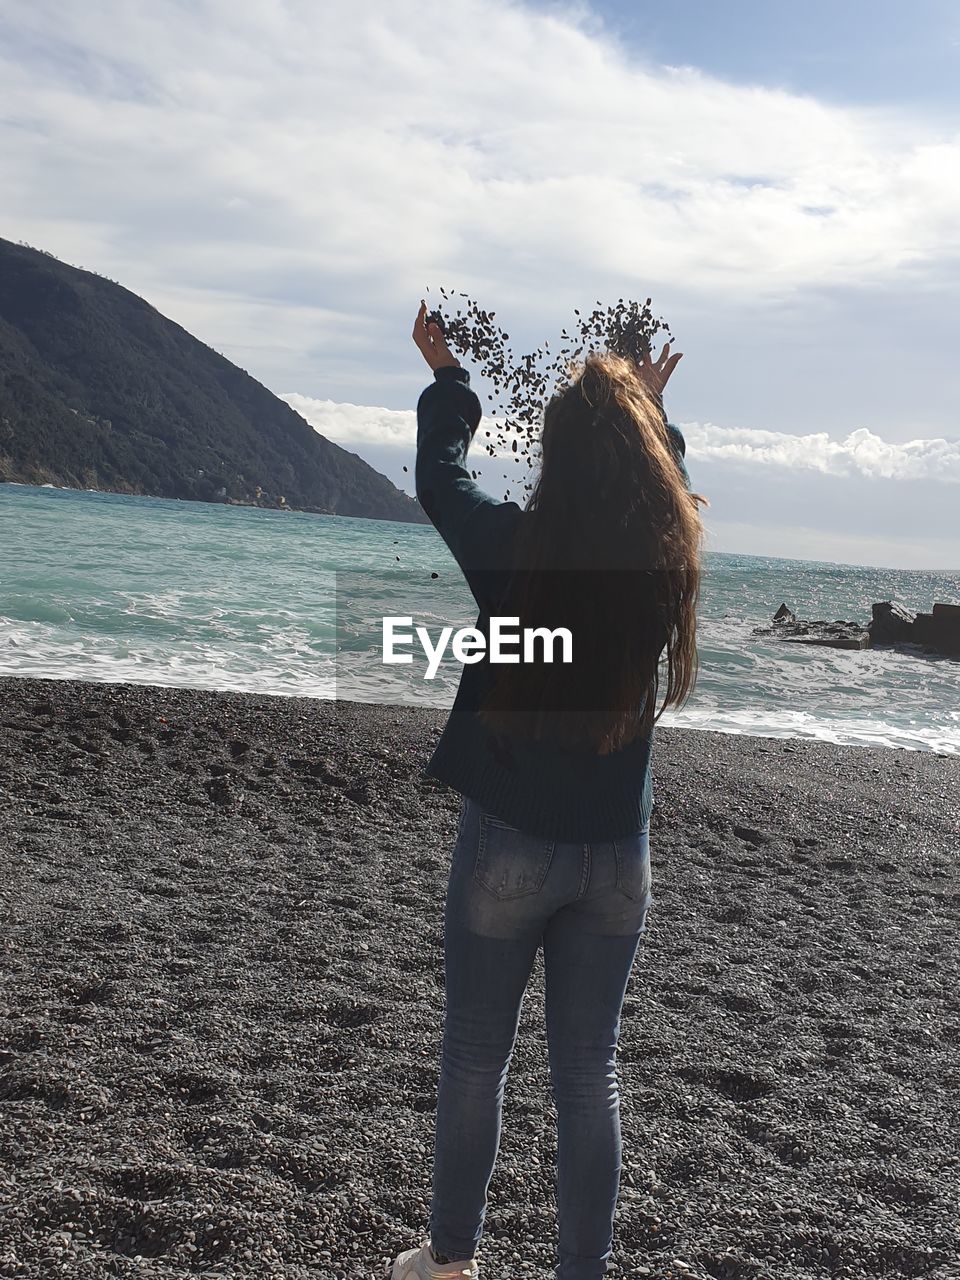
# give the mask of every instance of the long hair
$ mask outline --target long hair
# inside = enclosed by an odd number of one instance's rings
[[[524,661],[492,667],[496,674],[479,711],[489,729],[607,755],[650,731],[668,705],[681,705],[693,690],[697,675],[696,611],[700,587],[703,532],[699,509],[708,500],[687,490],[662,414],[634,361],[608,352],[591,354],[571,370],[571,382],[546,405],[542,430],[540,468],[515,543],[513,567],[502,613],[519,618],[520,628],[566,627],[572,635],[573,662]],[[666,690],[660,711],[655,711],[663,650],[666,658]]]

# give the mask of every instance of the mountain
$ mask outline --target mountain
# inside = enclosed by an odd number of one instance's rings
[[[233,502],[425,523],[421,506],[361,459],[318,434],[299,414],[246,373],[125,288],[99,275],[67,265],[46,252],[0,239],[0,481],[63,485],[172,498]]]

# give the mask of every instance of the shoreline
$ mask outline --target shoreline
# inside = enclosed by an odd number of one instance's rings
[[[109,496],[140,498],[151,500],[193,503],[205,506],[238,507],[261,510],[332,516],[337,518],[375,520],[387,523],[412,524],[420,526],[430,524],[426,516],[404,519],[376,516],[361,516],[354,513],[343,513],[312,506],[298,506],[279,501],[250,499],[181,497],[116,489],[104,489],[75,485],[66,485],[49,482],[39,483],[0,478],[0,485],[7,484],[16,487],[51,489],[76,493],[94,493]]]
[[[91,680],[69,675],[55,676],[13,675],[0,671],[0,684],[32,682],[39,684],[152,691],[157,694],[165,692],[176,692],[210,698],[229,697],[244,699],[264,699],[281,703],[367,707],[373,713],[388,714],[395,710],[437,717],[442,726],[450,707],[422,707],[417,705],[374,702],[357,702],[352,699],[293,693],[264,693],[243,689],[227,689],[123,680]],[[902,752],[909,756],[928,755],[960,762],[960,750],[944,750],[935,745],[920,744],[904,746],[887,743],[847,743],[807,734],[755,732],[748,728],[710,728],[699,725],[686,724],[658,726],[657,736],[671,733],[743,738],[776,744],[821,746],[832,749],[889,752]]]
[[[0,1198],[7,1199],[0,1277],[83,1276],[380,1277],[386,1257],[418,1242],[426,1228],[443,1006],[443,903],[460,797],[420,773],[447,711],[131,684],[0,677],[0,899],[5,1007],[0,1014]],[[653,908],[625,999],[619,1057],[624,1164],[611,1275],[704,1280],[854,1280],[914,1276],[947,1280],[958,1252],[960,980],[960,758],[903,748],[847,746],[692,729],[658,728],[654,745]],[[546,1062],[541,952],[531,979],[505,1096],[503,1136],[479,1258],[485,1273],[553,1276],[555,1121]]]

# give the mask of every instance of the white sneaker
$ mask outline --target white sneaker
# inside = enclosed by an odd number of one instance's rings
[[[430,1242],[426,1241],[417,1249],[413,1249],[403,1252],[395,1259],[387,1280],[479,1280],[479,1267],[476,1258],[468,1260],[440,1264],[434,1261],[430,1249]]]

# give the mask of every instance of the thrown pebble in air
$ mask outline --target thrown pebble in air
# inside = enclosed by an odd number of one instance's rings
[[[572,349],[564,348],[543,368],[538,367],[549,353],[550,343],[545,341],[534,353],[515,358],[508,344],[510,336],[494,323],[495,311],[484,311],[464,293],[455,294],[440,286],[439,293],[448,307],[457,295],[466,301],[466,312],[445,318],[438,307],[428,314],[428,323],[436,323],[451,349],[470,357],[478,364],[478,372],[494,385],[497,394],[487,396],[494,403],[488,415],[497,419],[495,436],[485,429],[482,446],[491,457],[505,452],[513,463],[525,462],[527,477],[521,488],[529,494],[539,459],[539,437],[543,411],[550,398],[572,382],[576,365],[587,352],[605,350],[639,361],[651,352],[654,339],[661,331],[670,342],[674,339],[665,320],[653,316],[650,297],[642,304],[620,298],[617,305],[603,309],[599,299],[596,310],[586,319],[576,307],[573,312],[579,321],[571,333],[562,328],[561,338],[578,344]]]

